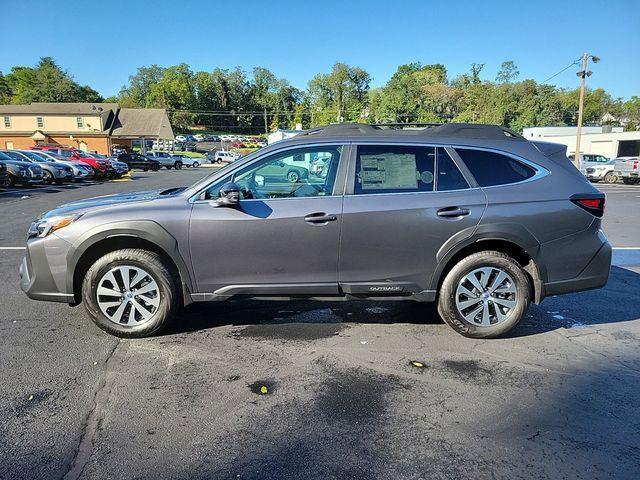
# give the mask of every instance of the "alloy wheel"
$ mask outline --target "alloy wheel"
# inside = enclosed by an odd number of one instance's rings
[[[99,281],[96,293],[97,303],[102,313],[111,321],[117,324],[127,326],[137,326],[150,320],[158,310],[160,303],[160,291],[158,285],[151,275],[143,269],[129,265],[122,265],[114,268],[105,273]]]
[[[455,301],[458,312],[468,323],[481,327],[497,325],[507,320],[517,305],[517,290],[513,279],[508,273],[498,267],[483,267],[474,270],[463,277],[459,282],[456,290]]]

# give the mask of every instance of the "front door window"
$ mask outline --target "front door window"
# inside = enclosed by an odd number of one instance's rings
[[[221,180],[209,188],[205,194],[205,198],[214,199],[218,197],[220,187],[231,180],[241,188],[241,198],[246,200],[261,199],[312,197],[332,196],[339,162],[343,146],[328,145],[287,150],[283,152],[276,153],[237,171]]]

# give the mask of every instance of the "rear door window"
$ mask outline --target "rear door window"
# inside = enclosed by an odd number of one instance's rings
[[[525,164],[508,156],[495,152],[481,150],[461,148],[455,148],[456,151],[480,186],[484,187],[517,183],[528,179],[532,177],[536,174],[536,170]]]
[[[410,146],[398,145],[361,145],[357,147],[356,174],[354,190],[355,194],[409,193],[414,192],[429,192],[434,191],[435,147]]]

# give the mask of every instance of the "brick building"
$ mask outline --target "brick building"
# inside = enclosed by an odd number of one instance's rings
[[[32,103],[28,105],[0,105],[0,148],[13,149],[27,149],[38,144],[52,144],[67,145],[87,151],[94,151],[104,154],[109,154],[113,145],[131,147],[133,142],[137,141],[142,143],[146,140],[174,140],[174,135],[165,109],[142,109],[120,108],[117,103]]]

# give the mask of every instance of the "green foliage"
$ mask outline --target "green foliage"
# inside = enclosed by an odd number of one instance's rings
[[[513,61],[505,61],[501,65],[494,82],[481,79],[484,64],[472,63],[468,72],[449,81],[446,67],[441,64],[422,64],[418,62],[401,65],[384,86],[370,90],[371,77],[364,69],[337,62],[329,72],[316,74],[309,82],[306,90],[299,90],[266,68],[256,67],[249,73],[240,68],[193,72],[187,64],[164,67],[153,65],[139,68],[117,95],[104,100],[119,103],[124,107],[166,108],[176,131],[186,131],[195,125],[214,131],[236,131],[264,133],[280,128],[290,129],[301,123],[304,128],[335,122],[356,121],[374,123],[400,122],[443,123],[452,121],[501,124],[517,130],[534,125],[573,125],[577,120],[579,89],[563,89],[529,80],[517,81],[519,70]],[[66,102],[93,102],[103,100],[91,87],[79,85],[50,58],[45,57],[34,67],[14,66],[8,74],[0,74],[0,103],[27,103],[35,101]],[[615,98],[602,89],[587,89],[585,93],[584,123],[625,123],[627,129],[640,126],[640,97],[634,96],[626,102]]]
[[[98,102],[103,101],[99,94],[88,86],[82,86],[75,82],[71,76],[60,68],[51,57],[42,57],[35,67],[28,67],[16,66],[12,68],[10,73],[0,78],[0,100],[4,103],[25,104],[33,102]]]

